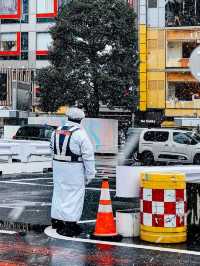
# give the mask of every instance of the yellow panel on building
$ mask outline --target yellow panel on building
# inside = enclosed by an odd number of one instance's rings
[[[148,86],[147,93],[147,108],[149,108],[160,109],[165,108],[165,72],[148,72],[147,77]]]
[[[140,98],[141,102],[145,102],[146,100],[146,92],[144,92],[140,91]]]
[[[147,34],[147,69],[150,70],[164,70],[165,68],[165,32],[163,29],[149,28],[148,27]]]
[[[140,62],[145,62],[146,60],[146,54],[144,54],[140,53]]]
[[[140,103],[139,107],[141,111],[146,111],[147,92],[147,82],[146,78],[147,68],[147,42],[146,44],[147,38],[147,34],[146,25],[140,25],[139,30],[139,42],[140,60],[140,64],[139,68],[140,76],[139,75],[140,81]]]
[[[146,63],[142,63],[141,61],[140,66],[140,73],[146,73],[146,69],[147,67]]]

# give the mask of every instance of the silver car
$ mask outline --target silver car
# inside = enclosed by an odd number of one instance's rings
[[[155,162],[180,163],[195,164],[200,165],[200,142],[189,132],[183,130],[169,129],[146,129],[141,132],[139,142],[139,158],[143,165],[151,165]]]

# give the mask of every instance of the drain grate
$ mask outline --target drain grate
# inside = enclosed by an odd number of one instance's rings
[[[32,231],[40,233],[42,233],[44,230],[48,225],[32,224],[23,223],[17,222],[4,221],[0,221],[0,230],[3,230],[16,231],[20,233],[24,233]]]

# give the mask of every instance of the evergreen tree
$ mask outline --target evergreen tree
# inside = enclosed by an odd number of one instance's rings
[[[85,109],[89,117],[98,117],[100,104],[105,104],[108,108],[113,109],[116,105],[132,111],[136,105],[135,100],[137,80],[137,44],[135,24],[135,13],[124,0],[74,0],[62,7],[56,20],[56,25],[50,30],[53,41],[52,47],[49,50],[49,59],[51,63],[50,67],[40,70],[37,76],[38,82],[41,88],[41,109],[45,111],[56,111],[60,106],[68,104],[70,105],[77,104]]]

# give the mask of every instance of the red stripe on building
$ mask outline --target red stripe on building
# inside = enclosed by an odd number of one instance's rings
[[[37,52],[36,50],[36,55],[48,55],[48,50],[38,50]]]

